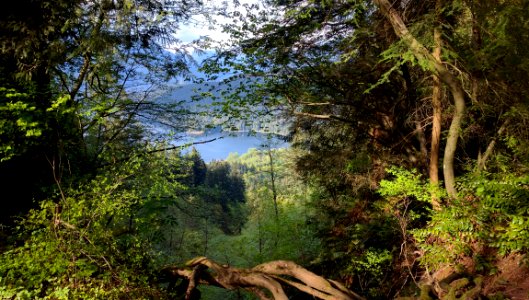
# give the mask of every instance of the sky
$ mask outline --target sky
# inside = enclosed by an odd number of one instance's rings
[[[210,26],[205,17],[200,15],[198,16],[194,16],[188,24],[184,24],[176,35],[178,39],[185,43],[191,42],[202,36],[207,36],[216,41],[223,41],[229,39],[229,34],[222,32],[221,26]],[[254,4],[259,3],[259,0],[238,0],[241,6],[236,9],[242,13],[243,11],[242,5],[247,4]],[[218,6],[220,1],[216,0],[205,0],[203,4],[207,7],[211,7]],[[231,21],[219,16],[218,16],[213,19],[220,24],[225,24]],[[229,8],[232,12],[235,8],[232,4],[233,0],[228,0]]]
[[[230,39],[230,35],[222,31],[222,24],[227,24],[233,21],[221,16],[212,17],[218,25],[211,25],[211,23],[207,21],[205,16],[201,15],[195,15],[186,23],[181,25],[179,31],[175,33],[175,37],[179,40],[179,43],[171,46],[165,49],[173,53],[176,51],[180,52],[184,48],[187,54],[192,56],[195,61],[199,63],[204,59],[214,54],[214,48],[223,44]],[[223,1],[215,0],[202,0],[206,9],[217,7],[225,3],[229,5],[228,10],[232,12],[236,10],[243,14],[245,10],[242,6],[246,4],[250,5],[259,3],[262,0],[227,0]],[[202,37],[208,37],[213,41],[210,49],[201,48],[199,52],[191,43]],[[191,67],[192,73],[197,74],[201,74],[195,67]],[[232,1],[238,1],[240,5],[236,9]],[[184,83],[184,79],[182,78],[177,79],[177,83]]]

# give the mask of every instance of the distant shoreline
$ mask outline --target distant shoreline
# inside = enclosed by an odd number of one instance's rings
[[[203,130],[190,130],[186,131],[187,136],[188,135],[195,136],[200,136],[205,134],[205,131]]]

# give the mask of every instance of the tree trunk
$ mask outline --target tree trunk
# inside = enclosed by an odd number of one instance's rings
[[[279,215],[277,199],[276,178],[276,176],[274,166],[274,162],[272,150],[269,145],[269,149],[268,147],[267,152],[269,159],[269,167],[271,183],[271,187],[273,196],[273,200],[274,210],[276,222],[279,220]]]
[[[455,186],[454,160],[458,142],[459,132],[461,128],[465,110],[465,100],[464,91],[461,85],[455,76],[450,73],[449,70],[430,53],[425,46],[420,43],[409,31],[399,15],[388,0],[374,0],[374,2],[379,8],[381,12],[390,22],[395,32],[408,46],[418,60],[426,63],[429,70],[435,75],[437,75],[442,82],[447,85],[452,95],[454,103],[454,111],[452,121],[449,130],[443,158],[443,170],[445,183],[445,187],[449,196],[453,198],[457,197],[457,193]]]
[[[204,255],[206,255],[208,250],[209,233],[208,230],[208,219],[206,216],[205,221],[205,233],[204,250]]]
[[[435,186],[439,186],[439,156],[441,132],[442,110],[441,100],[442,98],[442,92],[441,79],[435,73],[433,76],[432,99],[432,106],[433,110],[432,117],[432,127],[431,146],[429,164],[429,173],[430,183]],[[441,62],[441,56],[442,40],[440,24],[436,24],[433,35],[435,47],[433,51],[433,56],[439,64]],[[440,205],[439,200],[434,191],[432,194],[432,199],[431,201],[433,209],[438,210],[440,209]],[[442,0],[436,0],[436,13],[439,14],[442,7]],[[437,16],[438,21],[441,16]]]
[[[260,212],[258,212],[258,244],[259,258],[259,262],[262,262],[261,258],[263,257],[263,253],[264,241],[262,233],[262,229],[261,218]]]

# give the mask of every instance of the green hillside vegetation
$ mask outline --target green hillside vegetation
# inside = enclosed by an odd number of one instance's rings
[[[409,0],[385,1],[269,0],[248,4],[220,2],[213,7],[202,1],[114,0],[21,0],[3,3],[0,19],[0,299],[338,299],[342,300],[381,299],[529,299],[529,51],[529,0]],[[279,134],[289,138],[289,149],[276,149],[271,139],[260,148],[229,156],[226,160],[205,163],[196,149],[187,149],[176,140],[182,132],[218,129]],[[186,44],[174,38],[182,26],[204,19],[231,36],[218,44],[205,37]],[[203,79],[192,73],[197,63],[189,49],[213,53],[199,65]],[[189,84],[173,86],[181,77],[190,80]]]

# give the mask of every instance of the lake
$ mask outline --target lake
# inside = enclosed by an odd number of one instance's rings
[[[249,136],[248,131],[257,132],[271,131],[277,134],[288,134],[289,125],[281,117],[270,114],[262,117],[262,119],[243,120],[225,125],[240,132],[225,132],[221,129],[226,117],[219,117],[212,113],[200,114],[215,109],[211,104],[222,98],[222,94],[232,88],[236,89],[242,82],[234,81],[227,85],[217,82],[212,82],[180,84],[159,93],[154,101],[163,104],[170,104],[184,101],[183,107],[195,113],[188,128],[193,128],[198,131],[194,133],[190,131],[186,133],[182,132],[175,134],[180,137],[174,144],[191,143],[200,143],[183,150],[184,154],[195,147],[206,163],[215,160],[225,160],[230,153],[244,154],[251,148],[261,148],[263,144],[270,142],[266,133],[257,133]],[[156,135],[163,136],[172,132],[173,128],[169,129],[162,125],[147,121],[143,124]],[[290,145],[276,137],[272,139],[272,148],[284,148]],[[197,100],[192,99],[197,95],[198,91],[210,91],[214,97]],[[202,144],[200,142],[213,139],[216,141]],[[214,129],[207,126],[217,125]]]
[[[197,135],[189,135],[187,142],[198,142],[217,139],[209,143],[197,144],[188,148],[183,152],[190,151],[194,146],[200,154],[203,160],[207,163],[216,160],[223,160],[227,158],[229,154],[235,152],[241,155],[247,152],[251,148],[262,148],[262,145],[270,141],[267,137],[267,135],[258,133],[254,135],[250,135],[247,133],[235,133],[218,132],[214,133]],[[289,144],[277,138],[271,138],[272,148],[284,148],[289,146]]]

